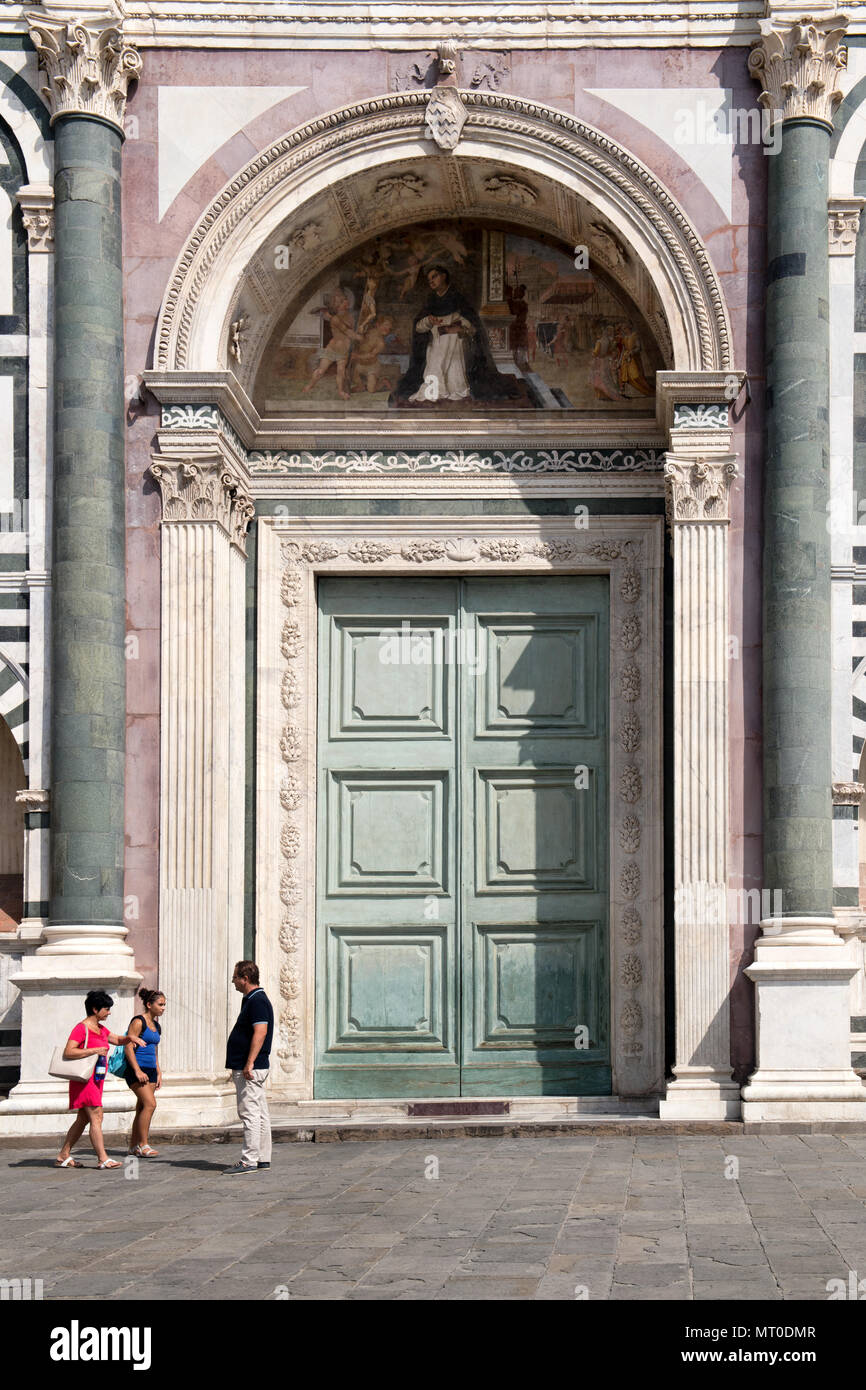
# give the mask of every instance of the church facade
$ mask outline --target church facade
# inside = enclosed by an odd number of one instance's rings
[[[866,433],[866,7],[738,2],[724,7],[522,7],[513,14],[478,4],[436,14],[353,4],[281,6],[47,1],[0,14],[0,608],[0,1081],[0,1135],[60,1129],[66,1089],[46,1069],[92,986],[112,992],[120,1027],[141,981],[166,992],[162,1125],[222,1125],[235,1109],[223,1062],[235,960],[254,956],[277,1015],[269,1104],[283,1120],[411,1118],[418,1108],[494,1101],[511,1117],[604,1113],[684,1121],[845,1121],[866,1118],[865,847],[861,844],[866,668]],[[109,1082],[108,1121],[124,1125],[128,1088]]]

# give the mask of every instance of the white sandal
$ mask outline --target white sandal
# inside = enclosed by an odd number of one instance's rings
[[[74,1159],[74,1157],[70,1155],[65,1159],[56,1158],[54,1167],[65,1168],[69,1167],[76,1168],[82,1168],[84,1165]]]
[[[121,1163],[111,1158],[107,1158],[105,1161],[101,1162],[97,1165],[99,1169],[119,1168],[123,1167]]]

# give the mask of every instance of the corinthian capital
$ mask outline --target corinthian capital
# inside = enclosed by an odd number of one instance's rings
[[[255,506],[240,480],[218,455],[208,457],[201,456],[195,460],[159,458],[151,466],[150,472],[159,484],[163,505],[163,523],[207,522],[219,524],[236,547],[245,554],[246,532],[255,512]]]
[[[847,29],[848,15],[837,14],[820,18],[806,15],[795,21],[773,13],[759,22],[761,37],[753,47],[748,60],[751,74],[763,87],[758,100],[763,106],[782,113],[782,118],[807,117],[823,122],[832,128],[833,113],[844,95],[837,87],[837,74],[846,64],[848,50],[838,47]]]
[[[35,11],[26,13],[31,39],[37,50],[40,66],[48,81],[41,89],[49,106],[52,124],[58,117],[69,114],[81,114],[101,118],[122,130],[129,83],[140,76],[142,61],[137,49],[124,42],[121,29],[110,14],[73,18]]]
[[[679,522],[727,522],[729,518],[729,496],[731,486],[738,473],[734,458],[682,458],[668,452],[664,466],[667,517],[670,527]]]

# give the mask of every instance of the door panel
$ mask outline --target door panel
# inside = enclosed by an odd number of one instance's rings
[[[607,580],[580,578],[323,581],[320,587],[318,982],[316,1095],[326,1097],[609,1093],[607,868]],[[586,1029],[589,1047],[575,1049],[576,1029]]]
[[[434,657],[445,649],[456,620],[456,581],[332,580],[320,584],[319,836],[317,958],[318,997],[316,1095],[321,1096],[446,1096],[459,1094],[455,880],[456,682],[454,668]]]
[[[478,678],[463,670],[461,766],[463,864],[474,864],[474,874],[463,873],[461,1091],[465,1094],[609,1094],[607,794],[608,591],[606,578],[585,576],[532,579],[471,579],[463,592],[463,621],[475,624]],[[590,1046],[577,1051],[575,1041],[584,1041],[583,1026]]]

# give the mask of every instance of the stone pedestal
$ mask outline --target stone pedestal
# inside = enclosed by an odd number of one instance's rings
[[[830,918],[801,917],[764,920],[753,964],[745,972],[756,984],[758,1067],[744,1088],[742,1112],[744,1121],[866,1120],[866,1088],[851,1067],[849,1004],[850,983],[858,968]]]
[[[126,927],[71,923],[46,927],[44,944],[22,960],[20,970],[9,978],[22,995],[21,1078],[7,1100],[0,1104],[0,1134],[56,1133],[68,1127],[68,1082],[46,1075],[54,1047],[63,1045],[74,1026],[84,1017],[84,998],[91,989],[104,989],[115,999],[115,1007],[106,1024],[112,1032],[123,1032],[135,1010],[135,993],[143,977],[135,971],[132,948],[126,944]],[[109,1076],[104,1090],[105,1129],[109,1134],[128,1127],[128,1113],[134,1109],[134,1098],[125,1083]]]

